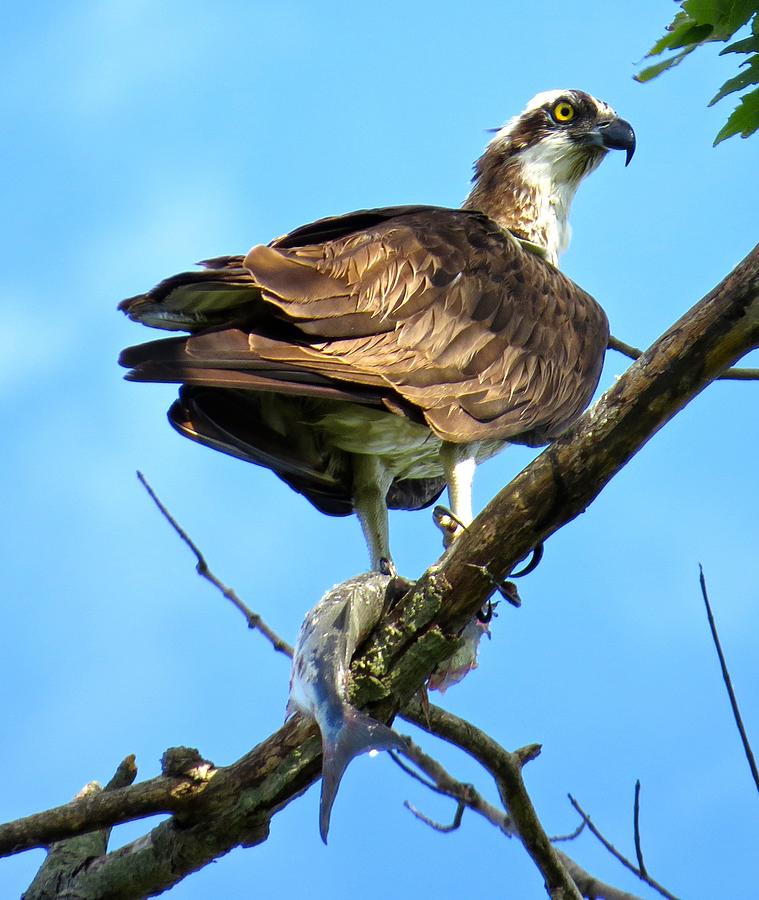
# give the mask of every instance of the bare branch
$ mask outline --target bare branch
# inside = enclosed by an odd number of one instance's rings
[[[466,805],[462,800],[458,802],[455,814],[451,824],[447,825],[437,822],[424,814],[415,807],[408,801],[404,801],[404,807],[410,811],[415,817],[433,829],[441,833],[450,833],[456,830],[460,827]]]
[[[724,372],[717,376],[715,380],[752,381],[759,380],[759,368],[729,368]],[[636,360],[643,355],[643,351],[611,335],[609,339],[608,348],[618,352],[632,360]]]
[[[425,752],[408,737],[404,737],[407,747],[405,755],[432,780],[428,782],[397,758],[395,753],[391,754],[400,767],[412,777],[419,781],[431,790],[450,797],[479,814],[509,837],[517,833],[509,817],[503,811],[498,809],[483,798],[472,785],[455,780],[440,763]]]
[[[634,840],[639,871],[645,878],[648,875],[643,858],[640,834],[639,813],[640,815],[640,781],[636,780],[635,786],[633,819],[634,831]]]
[[[0,825],[0,856],[5,856],[36,847],[44,847],[62,839],[155,814],[182,811],[206,790],[216,770],[208,769],[179,776],[161,776],[129,787],[127,776],[137,772],[133,757],[129,757],[121,765],[105,791],[93,790],[82,793],[69,803],[33,815]],[[133,768],[130,772],[119,773],[129,759]]]
[[[571,858],[560,850],[556,849],[557,854],[582,893],[582,896],[588,900],[642,900],[639,896],[617,888],[597,879],[580,866]]]
[[[552,843],[556,843],[573,841],[582,833],[585,828],[585,822],[581,821],[579,825],[569,834],[552,836],[550,839]]]
[[[710,630],[719,659],[723,680],[727,690],[736,725],[738,729],[745,753],[757,790],[759,790],[759,774],[751,746],[744,726],[720,641],[708,597],[705,579],[702,567],[699,563],[701,589],[706,609]]]
[[[264,622],[260,615],[252,611],[238,596],[235,591],[220,581],[211,571],[203,554],[157,496],[142,472],[137,471],[137,477],[159,510],[181,539],[189,548],[196,557],[196,570],[199,575],[207,580],[217,588],[244,616],[250,629],[259,631],[271,644],[275,650],[292,658],[293,654],[293,647],[280,637]]]
[[[543,875],[549,895],[553,898],[577,898],[581,895],[543,829],[524,785],[521,774],[521,764],[518,758],[496,743],[490,736],[466,721],[433,705],[429,706],[428,717],[417,700],[408,703],[402,711],[401,716],[419,727],[456,744],[480,762],[493,776],[512,823],[527,851]]]
[[[111,791],[123,787],[127,787],[133,783],[137,774],[136,760],[134,754],[129,754],[119,765],[116,771],[104,788],[105,791]]]
[[[53,843],[49,847],[47,856],[24,895],[24,900],[53,900],[61,896],[68,884],[95,858],[105,853],[110,835],[110,828],[103,828]],[[136,776],[135,757],[132,755],[125,758],[118,767],[114,775],[103,789],[95,781],[85,786],[77,796],[77,800],[103,795],[131,784]]]
[[[403,717],[417,723],[417,716],[423,715],[425,724],[419,727],[458,746],[470,755],[474,755],[493,777],[501,790],[497,773],[502,765],[502,755],[515,757],[470,723],[436,707],[430,707],[431,718],[427,717],[420,704],[415,702],[412,709],[407,709],[402,713]],[[508,836],[516,835],[521,837],[512,819],[483,799],[473,786],[455,781],[442,765],[414,745],[410,743],[410,758],[436,782],[438,791],[458,798],[458,802],[478,813]],[[640,898],[598,880],[567,855],[555,849],[557,856],[582,896],[594,900],[640,900]],[[453,830],[452,826],[442,826],[412,808],[415,815],[431,827],[443,831]],[[476,742],[482,757],[472,754],[472,741]],[[496,757],[486,762],[487,755],[493,748],[497,750]],[[575,834],[566,838],[576,837],[584,826],[582,822]],[[460,823],[459,810],[453,824]]]
[[[430,790],[445,796],[456,796],[449,791],[445,789],[434,782],[424,777],[417,772],[410,766],[405,763],[395,751],[390,750],[388,754],[398,767],[410,777],[417,781]]]
[[[570,793],[569,799],[575,809],[593,834],[602,844],[621,864],[632,872],[643,881],[663,896],[669,900],[677,900],[677,898],[661,885],[634,865],[631,861],[615,848],[613,844],[605,838]]]

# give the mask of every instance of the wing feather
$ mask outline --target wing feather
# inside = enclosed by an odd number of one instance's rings
[[[138,299],[126,302],[130,316],[148,308],[154,319],[163,305],[192,318],[194,298],[214,291],[224,299],[223,289],[236,291],[236,301],[213,305],[215,331],[189,336],[178,349],[186,371],[221,370],[283,382],[305,384],[304,393],[331,385],[333,390],[386,398],[388,408],[413,406],[440,438],[459,442],[492,439],[542,444],[561,433],[588,403],[597,383],[608,338],[608,324],[602,309],[590,296],[543,259],[522,249],[518,241],[481,213],[428,207],[370,210],[305,226],[265,247],[259,245],[227,268],[216,259],[195,283],[182,274],[154,289],[149,305]],[[232,328],[221,328],[216,320],[226,314]],[[147,359],[136,368],[145,375]]]

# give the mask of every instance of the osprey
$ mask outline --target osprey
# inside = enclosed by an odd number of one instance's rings
[[[120,360],[132,381],[181,383],[179,398],[169,410],[169,420],[185,437],[270,469],[324,513],[337,516],[358,513],[374,569],[389,553],[387,508],[420,509],[433,504],[447,483],[452,516],[461,528],[472,521],[471,486],[475,465],[510,442],[539,447],[560,435],[588,405],[599,379],[609,334],[607,318],[598,303],[557,269],[558,258],[569,239],[568,211],[579,182],[599,165],[609,149],[625,149],[628,164],[636,147],[633,129],[610,106],[579,90],[541,92],[497,132],[476,164],[472,191],[460,210],[419,205],[364,210],[307,224],[242,256],[219,257],[202,262],[203,270],[171,276],[146,293],[123,301],[119,306],[131,319],[153,327],[190,333],[125,349]]]

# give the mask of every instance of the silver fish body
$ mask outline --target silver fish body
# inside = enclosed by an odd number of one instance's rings
[[[298,712],[315,719],[321,732],[323,758],[320,809],[320,835],[327,842],[331,811],[342,776],[353,757],[371,750],[403,749],[403,741],[390,729],[348,703],[348,676],[351,659],[357,647],[369,633],[391,601],[400,594],[399,579],[375,571],[348,580],[330,589],[308,613],[300,629],[295,647],[287,708],[288,715]]]

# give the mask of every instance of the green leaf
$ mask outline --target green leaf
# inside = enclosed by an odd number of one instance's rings
[[[745,71],[725,82],[715,96],[711,100],[708,105],[712,106],[726,95],[735,91],[740,90],[752,84],[759,83],[759,55],[755,55],[741,65],[748,66]]]
[[[688,13],[683,12],[679,12],[666,28],[664,33],[645,56],[657,56],[668,48],[673,33],[679,29],[683,24],[691,25],[694,23]]]
[[[646,68],[633,77],[639,83],[644,83],[656,77],[665,71],[676,66],[690,53],[694,50],[696,45],[691,45],[674,56]]]
[[[757,10],[756,0],[735,0],[728,4],[729,10],[723,21],[724,28],[731,35],[746,24],[752,16],[756,14]]]
[[[714,146],[726,139],[739,133],[745,139],[759,129],[759,88],[757,88],[742,97],[739,105],[733,112],[726,123],[716,136]]]
[[[741,64],[737,75],[727,80],[710,102],[710,107],[732,92],[751,89],[744,95],[715,140],[715,145],[728,137],[741,133],[745,138],[759,129],[759,89],[753,86],[759,84],[759,0],[678,0],[680,8],[666,29],[666,33],[658,40],[647,54],[647,58],[661,55],[668,51],[672,51],[667,58],[645,68],[634,77],[636,81],[644,83],[675,67],[698,46],[718,41],[727,43],[740,28],[750,25],[751,35],[730,43],[720,51],[720,56],[731,53],[744,54],[747,58]]]
[[[752,35],[752,36],[733,43],[729,45],[720,51],[720,56],[730,53],[740,53],[759,52],[759,35]]]
[[[756,11],[756,0],[685,0],[682,7],[694,21],[700,24],[709,24],[713,26],[715,31],[720,33],[724,40],[728,38],[746,23]]]
[[[654,45],[646,55],[648,57],[659,55],[666,50],[670,48],[670,43],[680,31],[694,24],[693,21],[687,13],[680,11],[675,16],[672,22],[666,28],[665,33]]]
[[[683,8],[694,21],[701,24],[706,23],[715,26],[720,16],[720,0],[686,0],[682,4]]]
[[[708,24],[690,24],[686,29],[678,29],[678,33],[673,33],[672,38],[669,44],[669,49],[678,49],[693,44],[699,44],[708,39],[714,30],[712,25]]]

